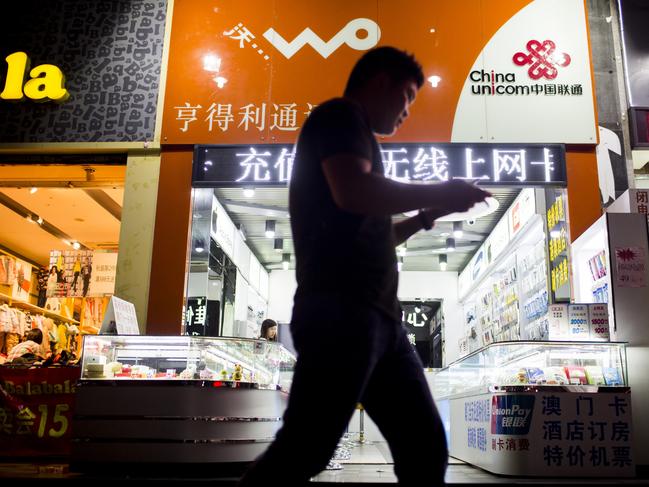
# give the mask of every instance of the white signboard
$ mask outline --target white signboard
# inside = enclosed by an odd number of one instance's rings
[[[530,2],[502,26],[488,42],[468,73],[459,99],[453,124],[452,142],[484,141],[489,142],[525,142],[530,143],[551,142],[595,144],[597,137],[586,14],[583,0],[542,0]]]
[[[114,292],[118,253],[114,252],[94,252],[92,259],[92,264],[90,280],[90,286],[87,296],[97,296],[112,295]],[[82,278],[83,276],[83,270],[82,268]]]
[[[597,341],[610,341],[610,336],[608,307],[608,303],[595,303],[588,305],[589,313],[589,318],[590,340]]]
[[[509,227],[507,219],[501,219],[489,236],[487,241],[489,245],[489,262],[493,262],[502,252],[506,247],[510,239],[509,232]]]
[[[450,400],[450,455],[494,473],[505,475],[529,476],[612,477],[631,477],[636,475],[632,451],[631,397],[629,393],[601,392],[594,393],[554,391],[549,388],[535,393],[490,393]]]
[[[212,213],[212,220],[210,232],[213,237],[227,255],[234,261],[234,237],[236,228],[228,214],[215,197],[213,198]]]
[[[124,300],[115,296],[111,296],[100,330],[100,334],[135,335],[140,335],[135,307],[133,303]]]
[[[512,238],[520,231],[536,212],[535,196],[534,189],[530,188],[525,188],[517,198],[508,211],[509,225],[509,230],[510,238]]]
[[[256,290],[259,290],[260,284],[260,277],[261,265],[254,254],[251,251],[250,256],[249,284]]]
[[[568,308],[569,338],[575,340],[588,340],[590,335],[588,304],[570,304]]]
[[[548,307],[548,320],[549,336],[550,340],[563,340],[568,339],[569,335],[568,306],[567,304],[550,304]]]

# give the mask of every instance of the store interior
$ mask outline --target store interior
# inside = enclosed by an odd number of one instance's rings
[[[610,340],[606,333],[595,335],[588,328],[588,304],[602,303],[602,297],[592,292],[571,305],[568,217],[566,190],[559,188],[490,187],[495,202],[490,208],[465,215],[453,215],[438,222],[431,231],[418,233],[397,250],[400,274],[399,298],[404,309],[403,322],[426,367],[439,368],[494,342],[536,340]],[[188,281],[189,318],[204,315],[191,308],[196,299],[204,299],[206,323],[212,323],[209,330],[203,324],[193,328],[196,334],[256,338],[262,319],[269,317],[285,325],[289,322],[294,282],[294,259],[288,208],[288,189],[284,187],[245,187],[193,188],[192,248],[190,254],[191,270]],[[585,316],[581,327],[568,325],[569,311],[576,323],[579,312]],[[280,340],[290,345],[289,328],[280,325]],[[420,310],[425,303],[429,313],[414,312],[415,306]],[[400,214],[395,220],[408,217]]]
[[[99,333],[109,299],[114,290],[116,258],[118,250],[126,166],[121,157],[79,156],[44,157],[25,163],[3,160],[0,166],[0,297],[0,308],[3,312],[1,360],[11,359],[11,348],[21,341],[27,330],[38,327],[43,333],[40,358],[51,357],[74,363],[81,355],[82,335]]]
[[[185,330],[189,333],[224,336],[256,337],[262,320],[269,316],[280,323],[279,339],[291,349],[290,333],[287,324],[290,319],[290,305],[294,288],[294,253],[288,210],[288,189],[284,187],[244,187],[193,188],[192,229]],[[426,366],[442,367],[445,337],[442,331],[446,314],[453,324],[460,321],[463,314],[457,291],[459,275],[507,212],[521,192],[521,187],[489,187],[494,199],[488,208],[477,208],[472,212],[440,220],[431,231],[418,233],[397,249],[401,284],[399,296],[404,312],[404,325],[409,329],[411,338]],[[197,299],[206,305],[205,322],[197,327],[190,321],[197,316]],[[251,285],[251,281],[268,282],[269,290],[263,285]],[[397,221],[409,215],[394,216]]]

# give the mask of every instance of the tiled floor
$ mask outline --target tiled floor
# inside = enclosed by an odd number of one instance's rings
[[[335,460],[341,468],[326,470],[313,478],[312,482],[360,484],[396,483],[396,477],[393,471],[392,459],[386,443],[379,442],[360,444],[350,442],[351,448],[351,457],[347,459]],[[487,484],[493,485],[500,484],[522,484],[538,486],[546,485],[573,485],[586,484],[599,486],[610,485],[649,485],[649,479],[630,479],[554,478],[550,479],[507,477],[498,476],[467,464],[454,458],[450,458],[446,478],[446,484],[478,485]]]
[[[209,474],[200,476],[176,474],[155,476],[153,469],[147,474],[134,476],[115,472],[105,472],[100,475],[87,475],[71,472],[67,463],[42,463],[16,462],[0,463],[0,478],[23,481],[29,479],[47,481],[50,486],[57,483],[67,485],[74,484],[87,486],[95,483],[96,480],[117,480],[121,486],[125,483],[140,485],[144,484],[177,483],[187,485],[236,486],[238,477],[230,475],[219,476],[214,470],[210,470]],[[343,483],[347,486],[366,487],[370,485],[391,484],[396,483],[391,456],[386,443],[380,442],[360,443],[349,441],[343,444],[348,447],[347,451],[339,450],[330,465],[335,468],[325,470],[310,480],[310,485],[330,485]],[[459,461],[451,457],[446,477],[446,484],[470,487],[487,484],[492,485],[513,485],[567,487],[578,485],[590,485],[598,487],[625,485],[649,485],[649,479],[547,478],[518,478],[497,476]],[[422,479],[422,486],[429,485]]]

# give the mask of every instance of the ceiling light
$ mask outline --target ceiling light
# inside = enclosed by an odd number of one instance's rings
[[[194,248],[195,252],[200,253],[204,252],[205,249],[203,240],[201,239],[195,239],[194,242]]]
[[[283,253],[282,256],[282,266],[284,270],[288,270],[289,268],[291,254],[289,253]]]
[[[283,249],[283,239],[281,238],[276,238],[274,241],[274,250],[277,252],[281,252]]]
[[[427,78],[428,82],[432,85],[430,86],[434,88],[438,87],[439,83],[441,82],[442,78],[436,75],[433,75]]]
[[[249,198],[250,198],[254,197],[255,193],[255,189],[253,188],[245,188],[244,187],[243,192],[244,197]]]
[[[274,238],[275,234],[275,220],[266,220],[265,227],[265,236],[268,238]]]
[[[38,190],[38,188],[36,187],[32,187],[30,190],[30,194],[33,194],[37,192]]]
[[[207,166],[212,166],[213,164],[214,163],[210,160],[206,160],[205,162],[204,160],[204,165]]]
[[[206,54],[203,58],[203,70],[210,72],[219,72],[222,60],[217,56],[213,54]]]
[[[455,221],[457,222],[453,222],[453,236],[456,238],[460,238],[463,236],[463,232],[462,223],[461,221]]]
[[[75,241],[75,242],[72,243],[72,247],[76,250],[79,250],[81,246],[80,243]]]
[[[449,252],[453,252],[456,250],[455,239],[453,238],[447,238],[446,241],[446,251]]]
[[[441,271],[446,271],[447,267],[447,255],[445,254],[440,254],[439,257],[439,266]]]
[[[219,89],[222,89],[228,81],[227,79],[222,76],[216,76],[218,77],[214,77],[213,79]]]

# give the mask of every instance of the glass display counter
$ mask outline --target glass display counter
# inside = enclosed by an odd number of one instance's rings
[[[496,474],[531,476],[597,476],[626,477],[635,475],[632,451],[631,397],[627,381],[626,343],[591,342],[534,342],[506,342],[490,344],[437,371],[432,382],[432,389],[446,428],[450,455]]]
[[[279,343],[249,339],[182,336],[100,336],[84,336],[81,377],[76,390],[76,403],[72,429],[71,468],[78,471],[109,465],[186,464],[249,463],[269,445],[280,426],[291,382],[295,357]]]

